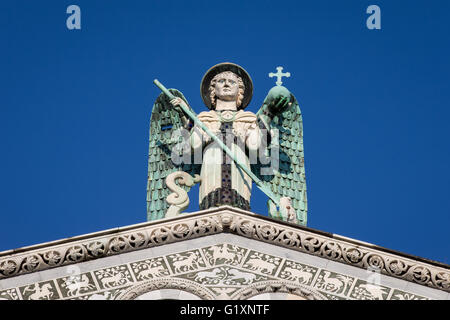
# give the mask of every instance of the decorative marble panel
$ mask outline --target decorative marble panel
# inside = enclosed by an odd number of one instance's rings
[[[258,281],[266,280],[271,279],[264,275],[260,275],[247,270],[243,270],[235,268],[228,266],[219,267],[198,272],[187,274],[181,277],[188,279],[191,279],[196,282],[203,285],[212,285],[235,286],[239,286],[252,284]]]
[[[19,296],[18,295],[16,287],[11,289],[4,290],[0,290],[0,300],[19,300]]]
[[[89,272],[77,275],[73,275],[66,277],[57,279],[57,283],[60,289],[62,296],[68,298],[88,293],[98,291],[98,289],[95,284],[92,276]]]
[[[85,295],[76,298],[68,299],[71,300],[113,300],[125,290],[129,288],[131,286],[126,286],[119,289],[116,289],[99,292],[91,294]]]
[[[173,273],[177,273],[186,272],[199,269],[199,268],[206,267],[205,261],[203,259],[200,250],[193,250],[169,255],[166,257]]]
[[[124,285],[130,283],[134,282],[128,269],[126,265],[117,266],[108,268],[95,271],[94,274],[101,289],[108,289]]]
[[[391,299],[392,300],[429,300],[429,299],[422,296],[417,295],[399,290],[395,289],[392,294]]]
[[[255,271],[260,272],[267,275],[274,275],[277,270],[279,265],[281,264],[282,258],[258,252],[252,250],[248,255],[242,267]]]
[[[287,260],[283,265],[279,274],[279,278],[284,279],[291,281],[297,282],[304,285],[311,285],[313,279],[317,272],[317,268],[302,264],[293,261]]]
[[[62,299],[57,291],[54,281],[46,281],[44,282],[35,283],[27,286],[20,287],[19,289],[23,300],[53,300]]]
[[[177,252],[99,269],[79,274],[70,275],[14,288],[0,290],[0,300],[52,300],[56,299],[85,300],[111,300],[119,298],[137,285],[152,288],[190,288],[203,297],[216,297],[216,299],[241,299],[266,292],[284,292],[290,294],[300,294],[304,291],[305,297],[314,298],[320,297],[335,300],[353,299],[362,300],[426,300],[430,298],[389,287],[372,283],[365,279],[312,266],[271,254],[229,243],[221,243],[196,249]],[[267,289],[261,286],[268,285]]]
[[[354,288],[350,296],[352,298],[359,300],[386,300],[389,294],[390,288],[383,286],[371,283],[358,279]]]
[[[450,298],[450,266],[440,263],[403,254],[398,254],[384,248],[333,234],[328,234],[278,221],[267,219],[239,209],[225,206],[150,223],[104,231],[93,234],[61,240],[17,250],[11,250],[0,253],[0,290],[8,289],[14,281],[14,277],[20,277],[17,287],[37,281],[35,277],[25,277],[45,271],[96,260],[101,264],[103,258],[130,253],[138,254],[140,250],[181,244],[186,240],[194,240],[226,233],[241,238],[243,244],[247,241],[257,241],[277,248],[291,250],[297,255],[301,253],[310,258],[318,258],[341,264],[347,268],[355,268],[355,272],[345,272],[356,275],[363,281],[369,280],[361,275],[361,271],[373,269],[385,277],[412,283],[416,286],[403,286],[393,289],[418,288],[417,295],[438,298]],[[181,273],[190,273],[217,266],[239,267],[255,273],[275,277],[301,286],[306,285],[331,294],[352,299],[359,297],[369,298],[371,293],[353,282],[350,289],[347,283],[339,287],[338,281],[348,281],[337,275],[324,275],[320,269],[312,278],[289,269],[282,270],[284,258],[279,256],[271,250],[267,253],[261,252],[256,247],[239,249],[230,244],[209,244],[200,250],[194,249],[185,252],[161,254],[171,277],[175,277]],[[100,291],[134,282],[151,281],[167,275],[159,267],[137,278],[135,277],[145,270],[143,264],[135,272],[128,263],[128,274],[122,276],[114,274],[106,275],[91,272],[95,284]],[[18,298],[41,297],[45,299],[68,298],[69,293],[75,295],[84,295],[91,287],[72,292],[70,288],[60,288],[60,283],[56,282],[43,288],[27,288],[24,297],[18,292]],[[382,298],[390,299],[401,293],[381,293]],[[209,297],[214,293],[201,291],[205,297]],[[335,269],[329,271],[342,272]],[[30,279],[30,282],[21,280]]]
[[[239,247],[235,245],[227,244],[219,244],[221,245],[216,245],[209,247],[203,249],[203,253],[206,259],[210,265],[218,265],[222,264],[233,265],[239,265],[244,257],[248,250],[244,248]]]
[[[149,259],[142,261],[131,263],[131,268],[134,274],[137,281],[153,279],[155,278],[169,276],[170,272],[168,267],[162,256],[157,258]]]

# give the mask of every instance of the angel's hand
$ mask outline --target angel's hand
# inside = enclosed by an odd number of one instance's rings
[[[292,103],[290,102],[290,98],[281,96],[280,96],[276,98],[269,104],[268,108],[271,113],[275,115],[279,114],[285,111]]]
[[[270,113],[269,116],[270,117],[276,116],[282,113],[290,106],[292,98],[290,91],[286,88],[282,86],[275,86],[269,90],[265,102],[267,108],[266,110]]]
[[[170,100],[170,102],[175,109],[176,110],[179,112],[182,112],[182,108],[179,106],[183,105],[186,108],[188,108],[187,104],[179,97],[173,98],[175,99]]]
[[[186,129],[188,127],[190,122],[186,115],[181,107],[182,104],[187,110],[188,108],[186,102],[179,97],[173,98],[175,99],[170,100],[170,103],[179,114],[183,125]]]

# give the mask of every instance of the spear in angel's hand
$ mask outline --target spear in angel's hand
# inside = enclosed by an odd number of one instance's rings
[[[220,146],[227,155],[235,162],[237,166],[245,172],[255,183],[261,191],[263,191],[278,207],[280,204],[280,199],[277,195],[273,194],[271,190],[267,188],[257,176],[251,172],[249,168],[241,163],[227,146],[205,125],[199,120],[195,114],[184,105],[180,104],[179,106],[189,118]],[[170,100],[176,98],[173,94],[156,79],[152,82],[157,86],[168,96]]]

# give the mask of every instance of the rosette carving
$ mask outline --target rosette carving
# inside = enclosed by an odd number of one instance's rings
[[[402,276],[406,273],[408,269],[408,265],[404,262],[400,260],[396,259],[392,260],[390,260],[387,264],[386,270],[388,274],[392,275],[397,276],[397,277]]]
[[[230,229],[238,234],[253,238],[253,237],[255,230],[255,224],[253,221],[245,219],[234,219]]]
[[[279,235],[276,240],[279,243],[287,247],[293,247],[297,248],[301,247],[301,238],[299,234],[295,232],[287,230],[283,230]]]
[[[37,269],[39,266],[42,260],[39,256],[34,254],[27,257],[23,260],[21,269],[22,268],[26,272],[31,272]]]
[[[175,225],[174,225],[171,230],[172,231],[172,235],[174,238],[178,240],[183,239],[188,237],[192,231],[192,229],[189,224],[185,223],[180,223]]]
[[[406,275],[407,280],[411,280],[420,284],[426,285],[430,282],[431,278],[431,274],[429,269],[424,267],[420,265],[416,265],[411,267],[408,271]]]
[[[437,272],[432,278],[432,281],[435,286],[444,290],[449,291],[450,287],[450,273],[441,272]]]
[[[169,228],[165,227],[158,227],[158,228],[151,230],[149,238],[150,242],[156,245],[159,245],[165,243],[169,239],[171,232]]]
[[[119,236],[117,237],[113,237],[109,242],[109,247],[110,251],[114,253],[118,253],[126,250],[128,246],[127,240],[123,236]]]
[[[376,254],[369,254],[368,256],[367,254],[363,260],[364,261],[363,265],[365,268],[379,270],[383,270],[385,265],[384,261],[382,257]]]
[[[362,260],[364,256],[364,253],[360,250],[354,247],[349,247],[344,249],[344,253],[343,257],[345,261],[351,264],[359,264]]]
[[[106,254],[106,250],[107,250],[106,246],[103,242],[99,241],[94,241],[87,244],[86,247],[88,254],[93,257],[96,258],[100,257]]]
[[[320,254],[323,256],[327,257],[334,260],[338,260],[342,257],[342,252],[341,248],[337,243],[333,242],[328,242],[327,240],[322,246],[320,250]]]
[[[63,261],[69,263],[80,262],[84,260],[85,260],[86,254],[86,252],[82,245],[76,245],[75,246],[69,247],[66,252],[65,257],[65,261]]]
[[[313,254],[317,253],[319,251],[322,244],[322,241],[315,237],[307,236],[303,241],[303,247],[305,251],[310,253]]]
[[[272,225],[266,224],[262,225],[256,225],[256,233],[257,237],[263,240],[268,241],[272,241],[277,238],[280,232],[278,228]]]
[[[207,234],[220,232],[223,230],[222,225],[219,218],[215,217],[209,217],[205,218],[202,218],[196,221],[196,222],[193,229],[193,233],[197,235],[203,235]]]
[[[55,250],[50,250],[52,251],[48,251],[42,254],[42,258],[45,264],[46,264],[53,267],[53,266],[57,266],[61,264],[63,260],[63,256],[59,251]]]
[[[9,276],[13,275],[18,272],[19,266],[17,262],[13,260],[5,260],[1,262],[0,263],[0,274],[4,276]]]
[[[135,249],[140,248],[146,246],[147,242],[145,234],[140,232],[138,233],[134,233],[128,236],[128,242],[130,246],[130,247]]]

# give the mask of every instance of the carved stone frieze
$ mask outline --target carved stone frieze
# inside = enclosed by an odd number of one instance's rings
[[[288,225],[241,215],[235,215],[229,227],[230,232],[254,239],[274,244],[278,244],[291,249],[318,256],[365,269],[378,270],[384,274],[431,287],[446,291],[450,291],[450,273],[449,268],[444,268],[421,262],[405,257],[385,252],[380,248],[375,249],[371,246],[362,243],[354,244],[348,241],[339,239],[340,236],[315,234],[311,231]]]
[[[226,242],[212,244],[176,252],[170,251],[158,256],[151,256],[141,260],[132,259],[128,262],[117,265],[111,264],[98,269],[94,268],[82,272],[78,265],[68,265],[64,276],[57,278],[49,278],[36,282],[26,283],[20,286],[0,290],[0,300],[51,300],[55,299],[72,300],[155,299],[166,297],[185,299],[191,298],[206,299],[287,299],[390,300],[400,299],[407,300],[428,300],[427,294],[423,295],[418,292],[404,291],[396,287],[384,286],[377,279],[380,273],[374,272],[358,278],[347,269],[347,273],[332,271],[327,268],[315,266],[278,256],[275,250],[271,255],[263,249],[251,248]],[[172,293],[168,297],[168,290]]]
[[[228,207],[222,207],[189,214],[184,214],[170,219],[166,219],[59,241],[32,247],[0,253],[0,279],[82,262],[118,254],[225,232],[249,238],[364,269],[376,270],[383,274],[448,292],[450,292],[450,274],[449,267],[442,264],[430,262],[401,254],[395,254],[382,248],[335,235],[322,233],[314,230],[256,215],[246,211]],[[293,266],[286,270],[279,269],[280,261],[275,258],[248,252],[239,252],[231,246],[225,247],[212,247],[201,256],[197,253],[173,258],[172,267],[174,272],[186,271],[191,272],[198,267],[203,268],[205,263],[222,262],[232,265],[243,264],[247,269],[270,275],[283,271],[282,277],[307,282],[311,280],[301,273],[305,271],[301,267]],[[158,269],[161,276],[167,275],[164,263],[150,262],[149,266],[136,266],[136,274],[143,279],[153,280],[152,272]],[[105,283],[105,287],[110,286],[112,282]],[[246,253],[246,261],[242,260]]]
[[[222,232],[223,228],[220,220],[217,216],[212,215],[208,216],[201,216],[194,218],[179,219],[176,221],[166,221],[166,223],[147,223],[148,227],[139,227],[134,230],[121,232],[112,232],[109,234],[101,236],[94,236],[81,241],[62,240],[60,244],[53,245],[46,248],[34,250],[31,248],[23,253],[11,254],[4,254],[0,253],[0,279],[48,269],[61,266],[72,264],[151,247],[199,237]]]

